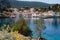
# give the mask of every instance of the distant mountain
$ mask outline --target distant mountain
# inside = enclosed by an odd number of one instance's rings
[[[45,7],[46,8],[54,4],[49,4],[41,2],[34,2],[22,1],[10,1],[10,3],[12,6],[13,7],[18,7],[16,8],[23,7],[27,7],[25,6],[30,7],[41,7],[39,8]]]

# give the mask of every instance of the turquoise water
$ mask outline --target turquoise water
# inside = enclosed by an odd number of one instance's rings
[[[47,19],[44,21],[46,28],[46,29],[42,31],[42,37],[47,39],[48,40],[60,40],[60,21],[57,20],[59,19],[52,19],[52,21],[48,21],[51,19]],[[32,31],[33,29],[33,36],[31,37],[36,38],[38,37],[38,33],[36,31],[35,33],[35,28],[36,24],[33,22],[31,22],[29,26],[31,29]]]
[[[46,29],[44,30],[45,34],[42,36],[45,38],[47,38],[47,40],[60,40],[60,23],[57,22],[56,24],[54,21],[54,19],[52,23],[49,23],[49,21],[45,21]]]
[[[60,40],[60,22],[57,20],[54,19],[51,22],[49,21],[50,19],[49,20],[47,19],[44,22],[45,23],[46,29],[42,31],[42,37],[47,39],[47,40]],[[35,32],[35,27],[36,27],[35,21],[31,22],[31,20],[27,20],[28,21],[28,24],[30,28],[33,32],[32,32],[33,35],[32,35],[33,38],[37,38],[38,37],[38,33],[37,32]],[[0,26],[1,26],[1,28],[4,28],[2,27],[4,23],[4,24],[7,23],[7,24],[10,24],[10,26],[13,26],[14,22],[13,19],[2,19],[2,20],[0,19],[0,23],[1,25]],[[11,25],[12,24],[12,25]]]

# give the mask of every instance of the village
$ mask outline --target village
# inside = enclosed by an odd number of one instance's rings
[[[52,4],[37,2],[32,2],[24,1],[12,0],[14,1],[10,0],[12,1],[8,0],[9,1],[5,0],[2,0],[4,1],[0,0],[0,40],[55,40],[55,39],[59,40],[60,35],[59,37],[60,33],[60,4]]]

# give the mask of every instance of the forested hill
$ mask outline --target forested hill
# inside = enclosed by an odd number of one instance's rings
[[[46,7],[46,8],[54,4],[49,4],[41,2],[34,2],[22,1],[10,1],[10,2],[13,8],[14,7],[23,7],[27,6],[28,7]]]

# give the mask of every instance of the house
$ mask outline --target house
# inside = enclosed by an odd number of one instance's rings
[[[36,12],[32,14],[32,19],[36,19],[35,20],[39,19],[40,13],[41,12],[36,11]]]

